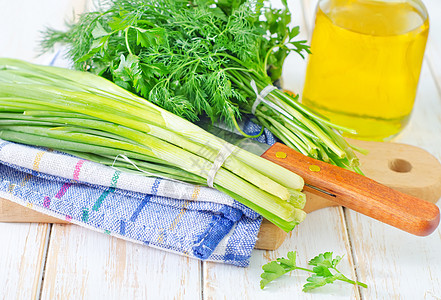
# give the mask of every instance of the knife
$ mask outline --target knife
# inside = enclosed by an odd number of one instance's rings
[[[243,149],[253,153],[284,167],[302,177],[305,182],[304,191],[317,194],[326,199],[407,232],[419,236],[426,236],[433,232],[439,224],[440,218],[439,208],[433,203],[395,190],[357,173],[306,156],[280,143],[276,143],[272,146],[258,142],[254,139],[246,138],[235,133],[219,127],[211,125],[203,127],[215,135]]]

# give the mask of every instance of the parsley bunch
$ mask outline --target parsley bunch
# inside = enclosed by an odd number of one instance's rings
[[[76,69],[87,71],[100,75],[166,109],[193,122],[207,116],[213,122],[224,121],[240,130],[236,120],[251,112],[257,94],[250,85],[253,80],[259,91],[278,80],[282,73],[283,62],[289,53],[295,52],[302,56],[310,52],[305,40],[295,41],[300,27],[289,28],[291,17],[286,0],[282,1],[284,9],[273,8],[261,0],[110,0],[98,11],[84,14],[65,32],[48,29],[42,42],[42,50],[47,50],[60,42],[68,45],[68,55],[72,60]],[[325,119],[314,114],[298,102],[297,98],[275,89],[266,97],[266,101],[260,104],[254,113],[257,122],[266,127],[286,144],[306,155],[358,171],[358,161],[351,149],[335,130],[348,130],[330,123]]]
[[[312,270],[310,269],[299,267],[296,264],[296,252],[291,251],[287,253],[287,258],[280,258],[261,267],[264,271],[261,275],[260,287],[263,289],[268,283],[284,275],[285,274],[294,270],[304,270],[313,274],[307,278],[308,283],[303,286],[303,291],[307,292],[311,290],[334,282],[338,280],[358,285],[367,289],[367,284],[352,280],[343,275],[336,267],[343,257],[337,256],[333,259],[333,252],[326,252],[318,255],[309,261],[309,265],[314,266]]]

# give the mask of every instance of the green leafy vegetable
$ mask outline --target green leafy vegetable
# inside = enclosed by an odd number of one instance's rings
[[[236,121],[244,115],[252,113],[257,91],[252,88],[251,82],[255,82],[258,93],[281,78],[283,62],[289,53],[297,53],[303,57],[310,52],[305,40],[297,40],[299,27],[290,28],[291,16],[285,0],[281,9],[274,8],[262,0],[142,0],[110,0],[99,11],[83,14],[77,23],[71,25],[69,31],[63,32],[48,29],[42,44],[44,52],[59,42],[68,45],[68,55],[72,60],[76,69],[98,74],[168,110],[191,121],[196,121],[205,116],[215,122],[221,120],[240,129]],[[296,97],[277,89],[270,93],[254,112],[255,120],[270,130],[287,145],[306,155],[359,172],[357,159],[352,150],[336,131],[350,131],[316,115],[298,102]],[[257,133],[243,134],[249,136]]]
[[[327,252],[318,255],[309,261],[309,265],[314,266],[312,270],[310,269],[299,267],[296,264],[296,252],[291,251],[287,253],[287,258],[277,258],[276,261],[272,261],[262,266],[263,272],[261,275],[260,287],[263,289],[268,283],[294,270],[301,270],[313,273],[310,277],[307,278],[308,283],[303,286],[303,291],[307,292],[313,289],[332,283],[337,280],[359,285],[367,289],[367,285],[363,283],[349,279],[345,276],[336,268],[342,257],[338,256],[333,259],[333,252]]]
[[[0,58],[0,138],[16,142],[50,148],[147,176],[164,177],[202,185],[206,185],[215,159],[222,148],[227,147],[233,150],[214,177],[214,187],[253,209],[284,230],[289,231],[305,218],[305,195],[301,192],[304,183],[301,177],[267,160],[227,143],[197,126],[133,94],[109,81],[90,73],[54,67],[33,65],[19,60]]]

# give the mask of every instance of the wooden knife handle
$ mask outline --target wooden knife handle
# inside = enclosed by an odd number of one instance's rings
[[[261,156],[288,169],[303,177],[306,183],[319,188],[335,196],[330,196],[305,186],[305,190],[323,196],[327,199],[358,212],[405,231],[420,236],[426,236],[433,232],[438,226],[440,219],[439,209],[435,204],[400,192],[383,185],[373,180],[354,172],[307,157],[280,143],[276,143]]]

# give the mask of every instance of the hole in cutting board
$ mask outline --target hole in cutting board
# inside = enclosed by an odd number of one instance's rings
[[[403,159],[396,158],[398,159],[396,159],[389,161],[389,168],[393,171],[401,173],[406,173],[410,172],[412,168],[412,164],[408,161]]]

